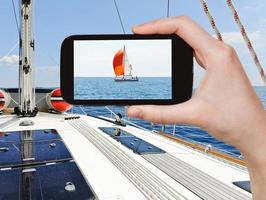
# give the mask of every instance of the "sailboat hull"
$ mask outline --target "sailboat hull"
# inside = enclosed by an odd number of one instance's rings
[[[117,82],[130,81],[139,81],[138,77],[116,77],[114,80]]]

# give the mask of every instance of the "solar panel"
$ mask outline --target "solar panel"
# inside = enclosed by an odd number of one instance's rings
[[[18,168],[4,171],[0,171],[0,199],[38,199],[42,200],[47,199],[66,199],[70,200],[83,199],[95,199],[94,193],[92,191],[88,186],[86,182],[78,168],[74,162],[65,162],[52,165],[44,165],[31,168]]]
[[[113,137],[117,137],[119,136],[123,137],[124,136],[133,137],[133,135],[119,128],[109,127],[99,127],[100,131],[101,130],[107,134]]]
[[[1,187],[0,194],[0,199],[13,199],[15,200],[20,199],[20,194],[18,193],[21,176],[21,170],[17,169],[13,169],[13,170],[0,171],[0,189]]]
[[[0,142],[18,142],[20,139],[20,137],[17,131],[13,131],[15,132],[0,132]]]
[[[30,141],[34,141],[53,140],[61,140],[60,136],[59,135],[56,130],[52,129],[46,129],[42,130],[32,130],[20,131],[4,132],[0,132],[0,142],[15,142],[19,143],[23,141],[22,140]]]
[[[6,143],[0,142],[0,167],[7,166],[18,165],[22,163],[20,149],[20,147],[18,143]]]
[[[33,157],[35,158],[34,162],[40,162],[56,160],[65,159],[71,159],[71,155],[62,141],[46,141],[44,142],[33,142],[25,143],[23,144],[33,145],[34,151]]]
[[[13,166],[19,165],[32,164],[42,162],[70,159],[72,158],[68,150],[64,144],[56,130],[32,130],[30,131],[24,131],[6,132],[2,134],[0,141],[0,167]]]
[[[246,191],[250,193],[251,193],[251,188],[250,181],[235,181],[237,182],[233,182],[233,184]]]
[[[120,142],[125,146],[129,148],[134,152],[140,154],[151,154],[160,153],[164,153],[166,152],[150,143],[146,142],[146,141],[135,136],[130,133],[119,128],[109,127],[100,127],[99,129],[113,138]]]
[[[63,199],[67,199],[71,200],[78,199],[96,199],[91,189],[87,183],[61,138],[56,130],[28,130],[26,131],[2,132],[0,134],[0,199]]]

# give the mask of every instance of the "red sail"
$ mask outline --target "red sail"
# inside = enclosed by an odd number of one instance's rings
[[[123,49],[120,49],[115,55],[113,61],[113,65],[114,71],[116,76],[119,76],[124,75],[124,70],[123,61],[124,53]]]

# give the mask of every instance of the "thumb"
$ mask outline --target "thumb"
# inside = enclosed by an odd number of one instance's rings
[[[127,114],[128,116],[145,120],[160,124],[193,124],[193,114],[195,110],[193,112],[193,107],[191,101],[187,101],[187,102],[179,104],[166,106],[151,105],[135,106],[130,106],[127,110]]]

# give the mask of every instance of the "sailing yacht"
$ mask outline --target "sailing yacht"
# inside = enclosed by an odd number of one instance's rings
[[[119,50],[118,50],[113,59],[113,65],[115,76],[115,81],[137,81],[139,80],[137,76],[132,76],[132,66],[129,62],[125,46],[123,46],[123,48]]]
[[[147,199],[174,200],[194,200],[203,199],[226,200],[230,199],[243,200],[252,199],[249,177],[245,162],[243,160],[218,151],[209,146],[189,142],[176,136],[174,131],[172,136],[162,131],[149,130],[130,121],[106,107],[111,114],[111,117],[97,116],[92,116],[86,113],[78,114],[67,112],[72,107],[61,98],[60,89],[48,89],[34,88],[32,83],[33,75],[32,56],[34,52],[34,41],[32,37],[32,6],[33,0],[20,0],[21,28],[20,62],[19,69],[20,76],[19,88],[0,89],[0,110],[2,114],[0,118],[0,199],[42,200],[51,199],[82,200],[89,199],[112,200],[143,200]],[[129,65],[124,46],[115,56],[115,63],[120,60],[120,66],[118,76],[127,74],[132,75],[124,67]]]

